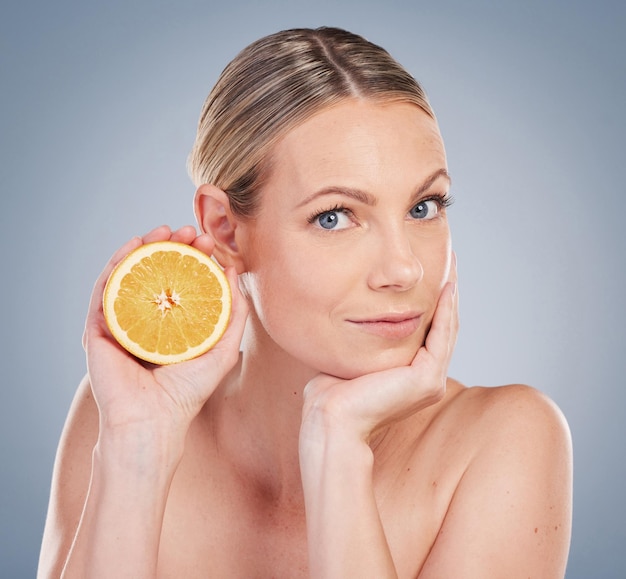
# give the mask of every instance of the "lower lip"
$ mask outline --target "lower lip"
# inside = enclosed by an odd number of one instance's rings
[[[395,339],[403,339],[408,337],[414,333],[418,328],[420,324],[420,316],[396,322],[388,321],[374,321],[350,322],[364,332],[376,335],[384,338]]]

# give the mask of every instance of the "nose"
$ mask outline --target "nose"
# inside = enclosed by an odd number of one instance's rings
[[[424,271],[420,260],[412,248],[410,239],[405,232],[397,231],[388,233],[374,242],[377,247],[371,252],[372,265],[369,275],[368,283],[371,288],[377,290],[405,291],[412,288],[421,281]]]

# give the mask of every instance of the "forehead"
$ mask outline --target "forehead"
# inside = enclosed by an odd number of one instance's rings
[[[283,188],[293,194],[305,194],[319,188],[339,185],[360,188],[376,194],[390,188],[414,188],[435,171],[447,168],[445,149],[436,121],[416,105],[405,103],[380,103],[368,101],[349,100],[323,110],[288,132],[275,146],[272,156],[272,169],[268,184],[270,189]]]

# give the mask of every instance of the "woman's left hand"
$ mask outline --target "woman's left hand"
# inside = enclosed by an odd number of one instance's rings
[[[364,375],[354,379],[346,380],[321,373],[309,382],[304,392],[304,403],[301,437],[317,429],[338,428],[345,433],[350,432],[364,441],[368,441],[372,433],[380,427],[414,413],[441,400],[445,393],[448,368],[458,333],[458,302],[456,260],[454,255],[449,280],[443,287],[424,346],[420,347],[410,365]]]

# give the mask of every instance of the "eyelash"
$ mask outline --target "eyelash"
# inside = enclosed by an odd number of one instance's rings
[[[436,201],[439,210],[445,209],[451,206],[454,202],[453,197],[449,194],[438,194],[422,199],[413,205],[411,209],[422,203],[429,201]],[[353,215],[353,212],[345,206],[340,204],[335,204],[335,205],[324,210],[315,212],[308,217],[307,220],[309,224],[313,224],[319,217],[325,214],[334,212],[343,213],[347,215]]]
[[[454,198],[448,193],[445,194],[435,195],[422,201],[434,200],[438,203],[440,209],[445,209],[450,207],[454,202]]]
[[[327,209],[321,211],[317,211],[310,215],[307,220],[309,224],[313,224],[318,218],[327,213],[337,212],[338,213],[343,213],[348,215],[352,215],[352,211],[346,207],[340,204],[335,204],[335,205]]]
[[[429,201],[435,201],[438,206],[438,211],[444,210],[448,208],[453,204],[454,200],[452,196],[448,193],[443,194],[438,194],[422,199],[416,203],[413,207],[415,207],[420,204]]]

